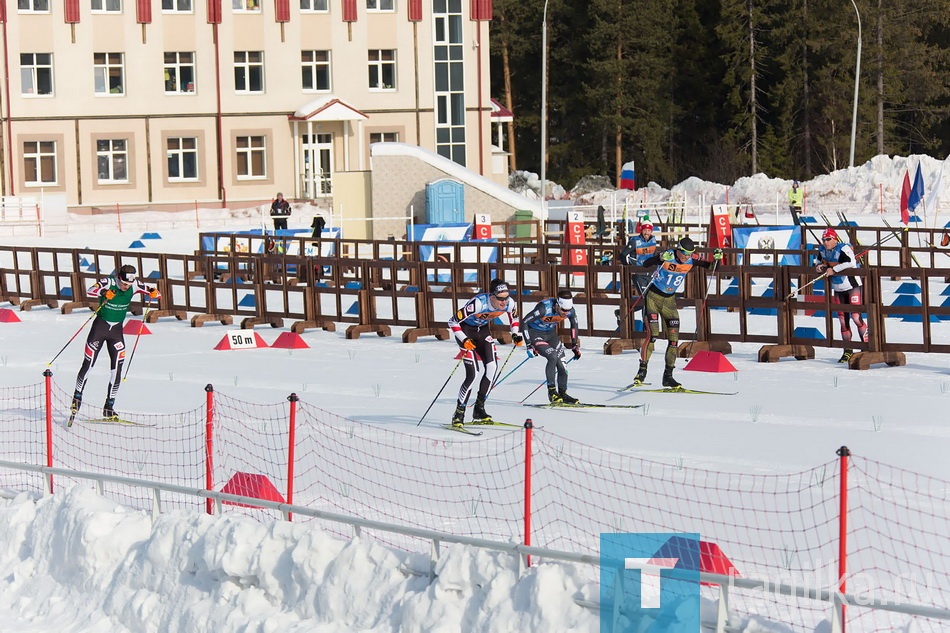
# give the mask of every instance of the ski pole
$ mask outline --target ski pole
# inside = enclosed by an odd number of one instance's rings
[[[492,387],[493,389],[502,383],[506,379],[516,371],[529,360],[530,360],[535,356],[528,351],[527,358],[522,361],[507,374],[495,383]]]
[[[128,364],[126,368],[125,376],[121,379],[124,383],[127,379],[138,343],[145,325],[144,325],[148,314],[152,304],[152,300],[150,296],[145,310],[143,316],[133,347],[132,351],[129,357]]]
[[[106,302],[102,302],[90,316],[72,336],[56,355],[47,363],[48,368],[55,361],[79,334],[97,315],[101,308]]]
[[[458,368],[462,363],[464,359],[464,353],[462,358],[460,358],[458,362],[451,372],[435,397],[417,424],[419,426],[440,396]]]
[[[827,273],[822,273],[809,282],[798,288],[791,291],[785,298],[785,300],[798,296],[801,291],[827,276]],[[882,239],[855,255],[855,258],[858,259],[869,252],[873,248],[882,244],[896,235],[897,234],[891,234]]]
[[[515,350],[520,345],[513,344],[512,348],[501,367],[497,372],[496,376],[501,374],[504,370],[511,358]],[[496,381],[490,386],[489,392],[494,389],[494,387],[501,381]]]
[[[640,303],[645,297],[648,290],[657,278],[658,268],[651,276],[649,282],[645,285],[640,294],[620,320],[616,329],[615,332],[620,332],[624,323],[627,319],[636,309]],[[643,327],[647,327],[645,323]]]
[[[529,398],[539,389],[547,383],[546,378],[526,396],[518,404],[522,404]],[[573,357],[567,361],[565,365],[569,364],[575,360]]]
[[[704,293],[696,319],[697,326],[700,313],[701,314],[705,314],[705,308],[709,294],[710,282],[707,281]],[[718,266],[721,260],[715,258],[713,264],[710,270],[710,275],[715,277]],[[693,344],[697,341],[694,337],[687,347],[687,357],[690,356]]]

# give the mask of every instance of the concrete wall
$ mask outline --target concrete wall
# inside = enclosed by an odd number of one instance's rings
[[[425,190],[427,184],[446,178],[458,181],[464,185],[465,219],[470,222],[476,212],[489,213],[493,222],[512,221],[517,210],[531,210],[538,218],[541,203],[513,193],[505,187],[434,153],[401,144],[386,143],[372,145],[372,213],[375,218],[415,215],[416,223],[425,223]],[[405,221],[382,220],[373,223],[373,239],[384,239],[391,234],[398,238],[405,233]]]
[[[371,217],[370,211],[372,194],[371,189],[371,172],[361,171],[359,172],[338,172],[334,174],[333,182],[334,188],[333,220],[334,226],[339,222],[342,213],[343,236],[348,239],[369,239],[372,232],[372,221],[357,221],[358,219]]]

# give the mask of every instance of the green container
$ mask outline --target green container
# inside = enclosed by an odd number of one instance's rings
[[[515,238],[530,238],[532,235],[532,230],[533,226],[530,224],[517,224],[515,227]],[[534,215],[531,210],[517,210],[515,214],[514,220],[519,222],[524,221],[534,221]]]

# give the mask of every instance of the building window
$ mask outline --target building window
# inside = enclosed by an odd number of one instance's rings
[[[124,73],[124,53],[94,53],[94,62],[95,95],[124,95],[124,83],[123,79]]]
[[[122,9],[121,4],[121,0],[91,0],[91,6],[92,12],[120,13]]]
[[[261,12],[261,0],[232,0],[232,8],[235,13],[257,13]]]
[[[437,153],[463,166],[466,164],[465,154],[466,144],[464,87],[463,38],[463,22],[460,2],[456,0],[448,3],[436,3],[433,15],[434,25],[435,94],[436,146]]]
[[[162,11],[173,13],[175,12],[188,13],[192,12],[192,0],[162,0]]]
[[[53,78],[52,53],[28,53],[20,55],[21,75],[21,94],[25,96],[51,96],[53,92]]]
[[[330,51],[306,50],[301,52],[302,76],[302,86],[304,91],[331,91],[330,76]]]
[[[180,138],[167,138],[167,147],[168,177],[169,182],[197,181],[198,175],[197,167],[198,163],[197,146],[197,137],[182,137]]]
[[[329,0],[300,0],[300,6],[301,12],[329,12]]]
[[[234,65],[235,91],[239,93],[262,93],[264,89],[264,75],[263,52],[259,51],[252,51],[248,52],[234,52]]]
[[[378,133],[370,133],[370,143],[389,142],[399,142],[399,136],[397,132],[380,132]]]
[[[241,136],[236,138],[237,179],[254,179],[266,177],[266,169],[265,136]]]
[[[55,185],[57,181],[56,146],[55,141],[28,141],[23,143],[24,175],[24,182],[26,186],[44,186]]]
[[[193,93],[195,89],[195,54],[191,52],[165,52],[164,57],[164,85],[166,94],[178,94]]]
[[[128,183],[128,158],[127,141],[122,139],[97,140],[97,160],[98,182],[102,184]]]
[[[395,10],[394,3],[395,5],[395,0],[366,0],[366,7],[368,11],[385,12],[391,12]]]
[[[395,50],[371,50],[368,52],[369,90],[395,90],[396,86],[396,73]]]
[[[46,13],[50,12],[49,4],[49,0],[18,0],[18,12],[31,13],[29,12]]]

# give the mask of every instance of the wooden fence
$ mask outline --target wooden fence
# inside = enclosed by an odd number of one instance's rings
[[[201,248],[190,255],[32,247],[0,246],[0,298],[26,310],[41,305],[67,313],[77,309],[94,309],[96,304],[86,299],[84,290],[125,263],[134,265],[146,281],[159,287],[163,299],[146,314],[150,323],[162,318],[189,319],[194,328],[213,321],[229,324],[239,317],[242,329],[265,324],[301,332],[315,327],[334,332],[337,323],[347,324],[346,337],[354,339],[367,332],[389,337],[392,327],[404,328],[403,342],[413,342],[424,336],[448,339],[447,321],[462,303],[498,276],[513,286],[521,314],[564,286],[573,289],[582,336],[605,337],[604,353],[612,354],[639,347],[643,337],[639,302],[629,278],[640,268],[616,265],[621,245],[600,241],[582,246],[559,243],[470,243],[281,238],[273,245],[260,235],[201,234]],[[812,264],[814,241],[823,229],[804,227],[802,251],[730,250],[714,276],[690,275],[678,304],[683,309],[680,354],[689,357],[702,350],[730,352],[732,343],[761,343],[760,361],[775,361],[782,357],[811,358],[815,347],[846,347],[839,334],[835,308],[827,294],[821,293]],[[903,351],[950,353],[950,346],[933,335],[950,320],[950,252],[937,246],[943,229],[902,229],[839,227],[862,252],[865,267],[853,272],[865,282],[864,305],[850,307],[867,314],[869,341],[846,344],[860,351],[849,363],[852,368],[866,368],[874,363],[904,364]],[[801,266],[735,265],[741,259],[758,254],[799,255]],[[589,265],[569,265],[566,250],[585,250]],[[661,231],[671,239],[687,231],[696,235],[703,227],[680,226]],[[511,341],[506,327],[497,327],[496,336],[503,344]],[[142,306],[135,304],[132,313],[142,315]],[[548,234],[560,228],[552,222]]]

